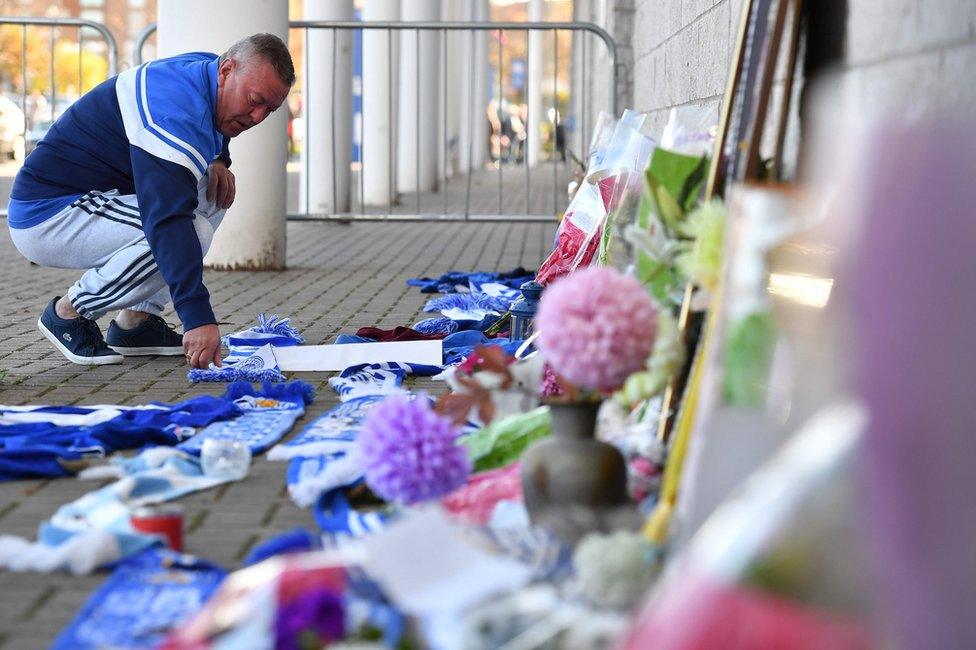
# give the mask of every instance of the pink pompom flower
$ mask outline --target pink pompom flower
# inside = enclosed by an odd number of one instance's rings
[[[534,326],[539,332],[537,347],[556,373],[580,388],[608,392],[618,389],[629,375],[643,368],[652,349],[656,332],[656,311],[649,295],[636,279],[622,274],[611,268],[590,267],[578,270],[553,284],[543,295]]]
[[[407,396],[394,395],[373,407],[365,418],[358,440],[358,454],[367,485],[380,497],[390,502],[412,504],[436,498],[448,493],[466,482],[471,467],[466,450],[455,442],[459,432],[450,419],[433,411],[426,397],[411,398]]]

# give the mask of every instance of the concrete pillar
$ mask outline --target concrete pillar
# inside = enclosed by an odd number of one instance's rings
[[[264,122],[231,141],[230,146],[237,191],[235,200],[217,233],[204,262],[212,268],[250,270],[284,269],[285,265],[286,237],[285,229],[286,207],[287,110],[279,110],[269,115]],[[210,0],[204,3],[193,0],[161,0],[157,6],[158,50],[160,58],[190,51],[222,52],[242,37],[259,32],[273,33],[288,42],[288,5],[277,0]]]
[[[308,142],[303,144],[302,158],[303,166],[300,190],[300,209],[315,214],[332,214],[350,211],[351,194],[350,171],[352,140],[352,54],[354,35],[351,30],[309,29],[306,43],[303,89],[303,114],[306,125]],[[308,20],[335,21],[352,21],[354,17],[354,0],[303,0],[303,19]]]
[[[397,79],[398,33],[366,28],[363,32],[363,83],[362,170],[364,182],[364,200],[367,205],[386,206],[395,199],[394,163],[396,153],[395,124],[393,118],[397,109]],[[396,21],[400,19],[400,0],[370,0],[363,5],[362,16],[363,21]]]
[[[526,127],[527,131],[527,163],[531,166],[538,165],[541,140],[540,124],[543,122],[545,109],[542,105],[542,87],[545,39],[548,34],[543,31],[531,30],[529,34],[528,53],[526,82],[527,86],[527,103],[528,111]],[[544,9],[544,0],[528,0],[528,22],[541,22],[545,20]]]
[[[433,191],[437,187],[438,133],[441,129],[438,94],[440,72],[439,59],[439,34],[432,31],[413,31],[408,29],[400,33],[401,53],[400,60],[397,164],[397,186],[399,191],[405,193]],[[438,21],[440,17],[440,0],[402,0],[401,17],[402,22],[421,21]]]
[[[459,148],[459,166],[462,172],[481,170],[484,166],[487,158],[488,123],[487,118],[488,90],[488,44],[489,32],[481,30],[465,33],[462,55],[464,70],[461,83],[461,101]],[[488,0],[471,0],[466,6],[468,21],[487,21],[489,17]]]

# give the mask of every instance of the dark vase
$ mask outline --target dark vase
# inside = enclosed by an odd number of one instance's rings
[[[552,403],[550,407],[552,435],[536,442],[527,449],[521,460],[521,480],[525,505],[532,523],[548,528],[567,542],[574,543],[587,531],[606,528],[609,515],[627,502],[627,472],[624,457],[614,446],[597,440],[594,435],[599,403]]]

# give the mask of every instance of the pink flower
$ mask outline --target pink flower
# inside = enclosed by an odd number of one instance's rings
[[[611,268],[589,267],[574,272],[550,286],[543,295],[534,326],[540,332],[537,347],[556,373],[581,388],[608,392],[618,389],[630,374],[643,368],[653,346],[656,329],[656,312],[648,293],[634,277],[623,275]]]

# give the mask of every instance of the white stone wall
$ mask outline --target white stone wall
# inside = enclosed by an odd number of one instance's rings
[[[633,107],[648,112],[652,132],[660,132],[672,107],[687,105],[719,105],[725,90],[730,56],[737,34],[741,0],[645,0],[637,2],[633,32],[634,68]]]
[[[839,78],[851,109],[870,115],[914,117],[937,109],[976,116],[976,0],[848,0],[846,59]],[[633,65],[620,89],[622,105],[649,112],[651,132],[661,132],[671,107],[689,105],[719,105],[724,94],[731,53],[737,37],[742,0],[577,0],[577,15],[582,19],[603,20]],[[618,7],[633,19],[628,30],[612,23]],[[618,39],[627,31],[632,32],[629,44]]]
[[[850,0],[847,48],[847,69],[843,76],[850,103],[866,111],[886,113],[899,112],[910,118],[936,109],[976,117],[976,3],[972,0],[886,0],[882,2]]]

